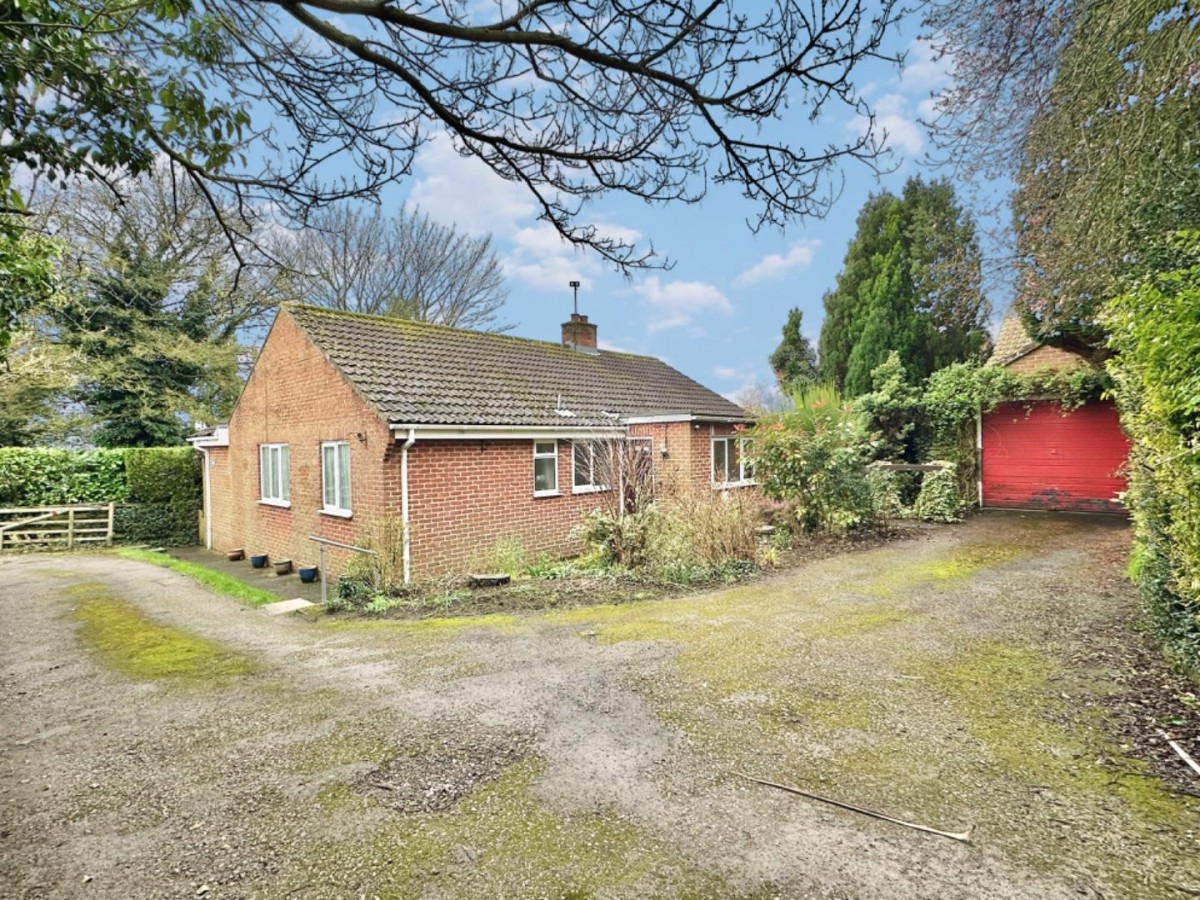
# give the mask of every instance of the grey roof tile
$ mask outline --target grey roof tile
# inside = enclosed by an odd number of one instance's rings
[[[676,414],[718,418],[746,419],[743,409],[655,358],[602,350],[597,353],[585,353],[556,344],[491,333],[466,331],[427,323],[335,311],[319,307],[287,304],[285,309],[320,350],[389,422],[409,424],[542,426],[613,426],[613,413],[626,417]]]

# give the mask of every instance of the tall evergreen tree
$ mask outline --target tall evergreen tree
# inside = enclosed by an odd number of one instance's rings
[[[844,385],[851,355],[865,319],[864,306],[860,301],[860,291],[875,275],[874,258],[883,251],[885,219],[896,198],[887,191],[869,198],[858,214],[856,233],[849,246],[835,289],[824,295],[825,317],[819,338],[820,373],[823,378],[833,382],[840,390]]]
[[[782,340],[768,359],[780,388],[786,393],[813,383],[818,379],[817,356],[810,342],[802,333],[802,311],[794,306],[789,312],[786,322],[782,330]]]
[[[980,254],[972,220],[957,202],[952,188],[945,180],[929,183],[917,178],[909,179],[900,198],[886,192],[871,197],[859,214],[857,234],[851,243],[835,289],[824,296],[826,316],[820,339],[822,375],[852,397],[871,390],[871,372],[895,350],[908,377],[915,383],[949,363],[980,357],[986,345],[986,321],[990,311],[981,289]]]
[[[237,371],[238,347],[231,339],[212,340],[212,330],[217,311],[217,298],[204,281],[192,287],[179,302],[168,302],[174,283],[160,261],[126,253],[117,257],[107,271],[94,275],[87,291],[63,304],[55,313],[60,343],[78,353],[85,373],[73,391],[73,398],[95,422],[92,441],[100,447],[139,447],[182,444],[194,415],[216,416],[228,408],[240,384]]]

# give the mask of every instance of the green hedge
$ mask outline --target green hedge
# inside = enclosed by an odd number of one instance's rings
[[[1135,550],[1131,572],[1142,592],[1149,614],[1168,652],[1179,663],[1200,676],[1200,365],[1200,230],[1179,233],[1167,251],[1175,258],[1175,267],[1148,277],[1107,306],[1105,321],[1111,332],[1110,346],[1117,353],[1109,363],[1123,425],[1132,442],[1127,501],[1135,521]]]
[[[32,448],[0,448],[0,507],[34,507],[73,504],[117,503],[114,526],[117,541],[181,546],[199,544],[198,521],[202,483],[199,463],[190,447],[85,450],[81,451]]]
[[[124,450],[125,472],[129,501],[139,503],[165,503],[175,501],[199,501],[202,486],[200,464],[195,452],[189,447],[174,448],[132,448]]]
[[[123,504],[116,506],[114,513],[114,536],[118,543],[141,544],[145,543],[175,547],[199,545],[199,504],[191,501],[174,501],[166,503]]]
[[[129,499],[125,468],[124,452],[120,450],[98,450],[78,451],[30,448],[0,448],[0,506],[17,507],[32,507],[65,504],[123,502]]]

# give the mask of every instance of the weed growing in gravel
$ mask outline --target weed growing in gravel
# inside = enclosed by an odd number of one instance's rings
[[[72,615],[80,621],[79,638],[110,666],[129,677],[143,680],[164,679],[193,682],[211,682],[251,673],[255,668],[250,660],[219,645],[174,627],[153,621],[130,604],[106,593],[101,585],[83,584],[70,590],[79,597],[79,603]]]

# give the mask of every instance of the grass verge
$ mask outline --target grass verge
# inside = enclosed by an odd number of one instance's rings
[[[163,553],[132,548],[124,548],[117,551],[117,555],[123,558],[136,560],[172,570],[185,575],[214,591],[225,595],[251,606],[258,606],[279,601],[282,598],[272,593],[246,584],[240,580],[200,565],[176,559]]]

